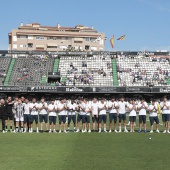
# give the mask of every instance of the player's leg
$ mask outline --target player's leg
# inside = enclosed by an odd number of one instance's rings
[[[68,126],[67,130],[69,133],[70,129],[70,122],[71,124],[72,115],[68,115],[68,123],[67,127]]]
[[[112,131],[112,125],[113,117],[113,113],[110,113],[109,116],[110,123],[109,124],[109,133],[113,132]]]
[[[73,129],[74,133],[76,129],[76,115],[72,115],[73,127],[74,125]]]
[[[160,133],[159,130],[159,120],[158,115],[156,118],[155,116],[156,128],[156,132],[159,133]]]
[[[63,125],[64,133],[67,133],[66,128],[66,117],[68,116],[64,115],[61,117],[63,117],[62,120],[63,118],[62,122],[63,120]]]
[[[152,117],[148,118],[150,119],[150,133],[153,133],[153,128],[154,118]]]
[[[59,133],[61,133],[61,127],[62,117],[63,116],[59,115]]]
[[[80,115],[78,113],[77,120],[77,131],[75,132],[79,132],[80,131],[79,128],[80,119]]]
[[[99,123],[99,133],[101,133],[101,125],[102,119],[102,115],[99,115],[99,121],[98,119]]]
[[[102,117],[104,124],[104,132],[107,133],[106,124],[107,119],[107,115],[103,115]]]
[[[43,122],[42,124],[43,120],[43,115],[40,114],[39,116],[40,128],[41,132],[43,129]]]
[[[123,132],[121,130],[121,124],[122,118],[122,114],[119,114],[118,118],[119,116],[119,132]]]
[[[35,115],[35,119],[36,127],[36,132],[39,133],[38,124],[38,115]]]
[[[44,116],[44,120],[46,128],[46,131],[48,131],[48,115],[46,113]]]
[[[5,117],[5,131],[8,132],[8,117],[9,119],[8,113]]]
[[[10,117],[10,132],[12,132],[12,128],[13,120],[13,114],[11,114]]]
[[[49,116],[49,133],[53,132],[52,131],[51,128],[52,130],[52,116]]]
[[[56,116],[53,116],[53,133],[57,133],[56,130]]]
[[[32,133],[33,131],[33,123],[34,119],[33,115],[30,115],[30,129],[29,133]]]
[[[114,120],[114,132],[117,133],[117,126],[116,128],[117,124],[117,113],[115,113],[113,118]]]
[[[126,126],[126,114],[121,115],[123,116],[124,128],[124,132],[128,132]]]

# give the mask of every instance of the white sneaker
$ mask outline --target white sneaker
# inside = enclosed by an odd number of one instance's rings
[[[117,132],[121,133],[123,131],[120,130]]]
[[[91,130],[88,130],[88,133],[91,133]]]
[[[133,131],[130,131],[131,134]]]
[[[64,129],[64,133],[67,133],[66,129],[65,131]]]
[[[100,133],[101,133],[101,131],[97,132]]]
[[[167,132],[168,133],[170,133],[169,129]]]
[[[133,130],[132,132],[134,133],[136,131]]]
[[[36,133],[39,133],[39,130],[37,130]]]
[[[22,133],[26,133],[25,129]]]
[[[85,133],[85,130],[82,130],[82,133]]]
[[[3,130],[2,133],[5,133],[5,130]]]
[[[150,133],[153,133],[153,130],[151,130]]]
[[[86,128],[84,131],[85,132],[87,132]]]
[[[61,130],[58,132],[61,133]]]
[[[113,130],[109,130],[109,133],[113,132],[111,131]]]
[[[166,133],[166,130],[164,130],[163,133]]]
[[[56,130],[53,130],[53,133],[57,133]]]
[[[116,130],[113,131],[116,133],[118,133],[118,131]]]
[[[51,133],[51,130],[49,130],[49,133]]]
[[[161,132],[157,129],[156,132],[159,133]]]
[[[107,133],[107,130],[105,130],[104,133]]]
[[[124,132],[127,133],[128,133],[128,130],[125,129]]]
[[[78,128],[76,132],[80,132],[80,130]]]

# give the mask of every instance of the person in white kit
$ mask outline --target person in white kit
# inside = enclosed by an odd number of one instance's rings
[[[137,106],[135,102],[135,99],[130,99],[130,104],[129,102],[128,108],[130,112],[129,116],[130,124],[130,132],[135,132],[134,128],[134,124],[136,120],[136,116]]]
[[[90,122],[90,115],[92,110],[91,109],[91,104],[87,102],[89,101],[86,99],[84,99],[85,107],[85,115],[86,113],[85,118],[85,123],[86,121],[85,127],[85,131],[83,132],[87,132],[86,127],[86,123],[88,127],[88,132],[91,133]]]
[[[151,127],[150,133],[153,133],[153,123],[156,122],[156,132],[159,133],[160,133],[158,128],[159,126],[159,120],[157,112],[158,108],[156,104],[156,102],[154,98],[151,103],[151,105],[149,105],[148,109],[150,114],[150,118],[149,116],[150,122],[150,129]]]
[[[79,124],[81,120],[82,122],[82,130],[81,130],[83,134],[85,130],[85,105],[84,100],[85,99],[81,98],[80,97],[78,107],[79,113],[77,119],[77,131],[75,132],[79,132],[80,131],[79,128]]]
[[[95,131],[96,123],[98,127],[98,102],[96,97],[94,97],[91,105],[92,115],[93,129],[93,131]]]
[[[124,127],[124,132],[128,132],[126,128],[126,110],[127,104],[124,100],[124,97],[121,97],[119,102],[118,103],[118,110],[119,124],[119,132],[122,132],[121,127],[121,123],[123,119]]]
[[[67,111],[66,113],[67,109],[66,104],[64,98],[61,98],[61,99],[57,107],[58,111],[59,125],[59,133],[61,133],[61,125],[63,122],[63,132],[66,133],[67,133],[66,128],[66,123],[65,125],[66,121]]]
[[[73,132],[77,131],[76,130],[76,112],[78,108],[77,104],[76,104],[74,99],[71,99],[71,103],[70,101],[67,105],[68,115],[68,133],[70,130],[70,124],[72,120],[73,122],[73,127],[74,125]]]
[[[45,122],[46,130],[47,132],[48,130],[48,112],[47,114],[48,107],[47,103],[46,103],[44,98],[41,98],[41,101],[39,105],[39,112],[40,110],[39,114],[40,128],[42,132],[43,128],[43,120]]]
[[[30,104],[28,98],[25,98],[25,103],[23,103],[24,105],[24,132],[25,134],[27,130],[26,129],[27,125],[29,128],[30,116],[30,108],[29,110]],[[28,128],[28,130],[29,130],[29,129]]]
[[[32,133],[33,131],[33,124],[34,120],[36,124],[36,132],[39,133],[38,126],[38,112],[39,106],[38,108],[38,103],[36,103],[36,99],[34,97],[32,100],[32,103],[30,103],[30,128],[29,133]]]
[[[23,127],[24,115],[23,117],[24,111],[24,105],[21,100],[22,99],[19,99],[17,104],[15,105],[16,115],[15,114],[16,122],[16,128],[15,133],[17,133],[18,132],[19,122],[21,122],[21,131],[23,134]]]
[[[50,134],[52,131],[52,125],[53,123],[53,133],[57,133],[56,130],[56,115],[57,117],[56,113],[57,109],[57,105],[55,105],[55,98],[54,100],[52,97],[51,102],[48,107],[49,117],[49,123],[50,127],[49,132]]]
[[[106,113],[107,107],[106,108],[105,98],[102,98],[100,103],[99,104],[98,108],[99,112],[99,133],[101,133],[101,124],[103,121],[104,125],[104,132],[107,133],[106,126],[107,117]]]
[[[170,114],[170,102],[167,101],[167,97],[165,96],[164,95],[163,100],[160,104],[160,105],[162,112],[162,120],[164,125],[164,129],[163,133],[170,133],[169,128]]]
[[[143,123],[144,129],[144,133],[147,133],[146,124],[146,112],[148,108],[148,104],[146,102],[144,98],[141,98],[139,103],[138,104],[137,108],[139,112],[139,130],[138,131],[139,133],[143,131],[141,131],[142,127],[142,123]]]
[[[117,118],[118,114],[118,104],[115,100],[115,97],[112,97],[111,101],[109,101],[107,108],[107,109],[111,111],[109,111],[109,116],[110,122],[109,126],[110,130],[109,128],[109,133],[113,132],[112,131],[112,122],[114,119],[114,132],[117,133],[118,133],[116,129]]]

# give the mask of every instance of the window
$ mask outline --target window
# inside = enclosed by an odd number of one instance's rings
[[[17,49],[17,44],[13,44],[13,49]]]
[[[28,43],[28,48],[33,48],[33,43]]]
[[[97,49],[97,47],[91,47],[91,50],[96,51]]]
[[[36,39],[39,40],[44,40],[44,37],[42,36],[36,36]]]
[[[47,48],[57,49],[56,48],[58,47],[56,46],[47,46]]]
[[[100,45],[103,45],[104,42],[102,38],[100,41]]]
[[[13,41],[17,41],[17,36],[13,36]]]
[[[53,37],[53,40],[57,40],[57,37]]]
[[[90,41],[90,39],[91,38],[87,37],[86,36],[85,41]]]
[[[91,38],[91,40],[90,38],[91,42],[96,42],[96,38]]]
[[[22,44],[24,45],[20,45],[20,48],[26,48],[26,44]]]
[[[26,39],[26,36],[20,36],[20,39]]]
[[[50,40],[52,38],[48,37],[47,36],[47,40]]]
[[[85,45],[85,50],[89,50],[90,48],[90,46],[89,45]]]
[[[33,35],[28,35],[28,39],[33,39]]]
[[[66,40],[66,37],[62,37],[61,40]]]

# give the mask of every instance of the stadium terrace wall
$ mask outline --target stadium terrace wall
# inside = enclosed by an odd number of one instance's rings
[[[36,92],[41,93],[39,92],[56,93],[170,93],[170,87],[83,87],[59,86],[34,86],[30,87],[10,86],[0,86],[0,91],[1,93],[6,92],[23,92],[27,93],[32,92]]]
[[[74,55],[123,55],[128,56],[132,55],[135,56],[139,55],[154,56],[152,55],[159,56],[170,56],[170,52],[160,52],[144,51],[118,51],[114,52],[108,51],[74,51],[58,51],[54,52],[46,51],[18,51],[12,50],[14,51],[6,50],[0,50],[0,55],[9,55],[11,54],[16,55],[14,54],[23,55],[50,55],[67,55],[65,56]]]

